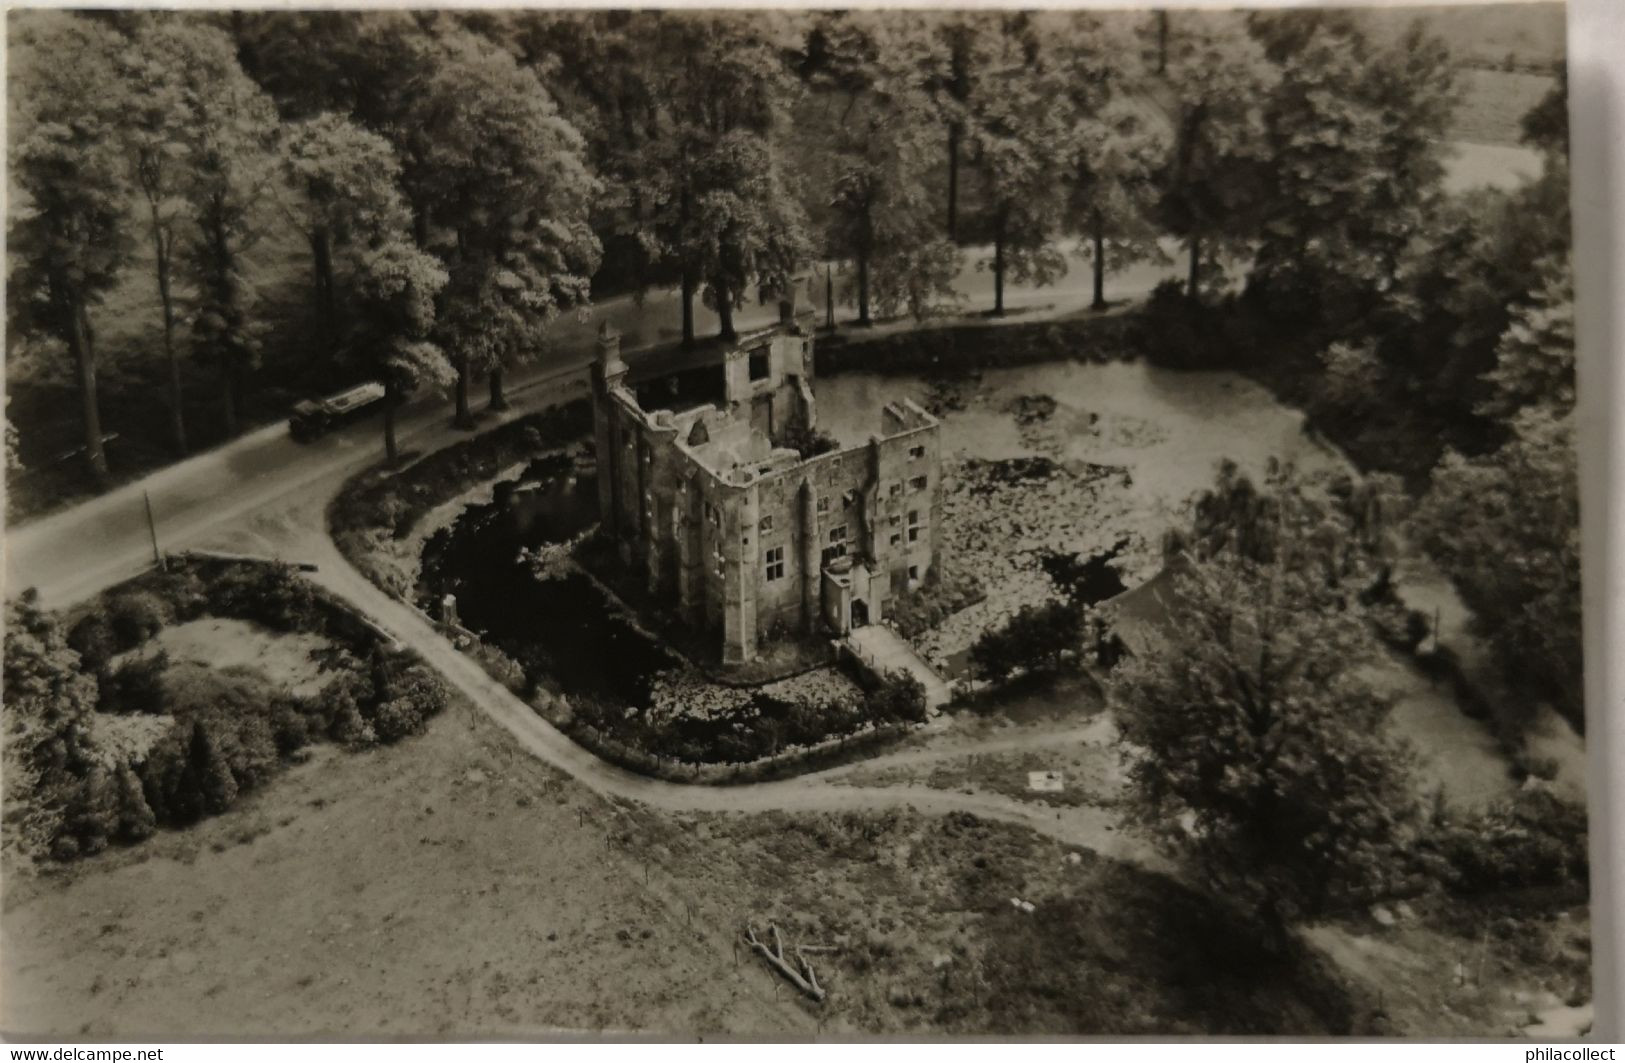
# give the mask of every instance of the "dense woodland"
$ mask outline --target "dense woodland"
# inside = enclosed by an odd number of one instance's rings
[[[8,468],[14,486],[68,463],[92,485],[226,438],[314,390],[361,378],[381,378],[394,397],[444,388],[458,423],[471,423],[480,380],[500,407],[506,369],[546,354],[550,323],[598,295],[680,286],[685,342],[694,342],[696,300],[715,310],[725,335],[744,301],[774,294],[815,263],[843,261],[857,321],[958,310],[951,281],[967,258],[993,272],[999,314],[1005,280],[1051,281],[1081,247],[1097,275],[1177,250],[1182,280],[1159,287],[1144,309],[1143,356],[1186,367],[1240,367],[1276,384],[1364,465],[1405,475],[1419,536],[1456,580],[1499,649],[1579,720],[1579,586],[1566,120],[1562,83],[1524,118],[1524,140],[1545,156],[1542,176],[1511,190],[1447,194],[1441,178],[1462,68],[1428,25],[1350,13],[808,12],[527,12],[22,14],[12,20],[8,392]],[[132,438],[104,448],[104,407],[164,418],[149,454]]]

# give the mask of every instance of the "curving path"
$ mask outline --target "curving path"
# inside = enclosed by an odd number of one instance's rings
[[[535,757],[568,774],[599,795],[638,802],[661,810],[677,812],[826,812],[912,810],[929,814],[970,813],[982,818],[1027,827],[1056,840],[1158,870],[1166,870],[1169,864],[1146,841],[1118,829],[1112,813],[1087,807],[1053,808],[993,794],[970,794],[915,785],[849,785],[836,780],[857,769],[882,769],[962,756],[1103,740],[1109,733],[1109,722],[1098,718],[1084,726],[1047,733],[996,734],[937,747],[909,749],[784,780],[722,786],[675,783],[640,775],[606,762],[573,741],[449,643],[423,614],[379,589],[345,559],[327,533],[322,518],[328,501],[345,480],[341,474],[311,491],[290,509],[259,515],[200,544],[311,561],[318,566],[311,578],[355,607],[404,644],[419,652],[451,684]]]
[[[536,757],[568,774],[601,795],[632,800],[667,811],[739,812],[833,812],[908,809],[930,814],[970,813],[983,818],[1025,826],[1056,840],[1149,867],[1166,870],[1166,862],[1144,841],[1118,830],[1114,815],[1094,807],[1056,809],[990,794],[967,794],[918,786],[833,786],[828,780],[858,764],[781,781],[723,786],[691,785],[654,779],[609,764],[570,739],[449,643],[420,613],[381,591],[351,566],[324,535],[321,544],[312,542],[302,555],[319,563],[313,580],[350,602],[401,641],[419,652],[453,685]],[[1045,745],[1045,737],[1024,737],[1018,742],[995,736],[983,742],[956,744],[948,756]],[[882,757],[860,763],[866,768],[921,760],[921,751],[906,751],[893,758]],[[1070,736],[1056,733],[1047,744],[1065,743]]]

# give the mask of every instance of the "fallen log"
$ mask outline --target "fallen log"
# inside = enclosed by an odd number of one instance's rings
[[[747,924],[745,928],[745,939],[748,945],[765,959],[769,965],[799,990],[812,999],[821,1003],[826,999],[826,992],[818,982],[815,970],[803,952],[798,949],[795,957],[799,964],[799,969],[786,959],[782,940],[775,924],[769,922],[768,927],[772,940],[771,947],[757,936],[753,926]]]

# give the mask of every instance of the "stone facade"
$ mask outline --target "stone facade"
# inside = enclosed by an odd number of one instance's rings
[[[601,523],[622,558],[693,625],[716,635],[724,662],[749,662],[767,640],[793,632],[846,634],[853,626],[881,620],[889,597],[927,577],[936,561],[941,513],[939,424],[912,400],[887,403],[879,412],[879,432],[865,444],[804,459],[786,444],[816,430],[811,317],[783,314],[779,323],[682,359],[655,360],[633,372],[620,357],[619,336],[603,331],[592,377]]]

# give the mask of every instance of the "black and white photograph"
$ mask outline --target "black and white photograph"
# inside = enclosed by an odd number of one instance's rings
[[[1594,983],[1596,705],[1582,648],[1581,494],[1566,9],[1562,3],[1164,9],[1128,3],[1060,8],[10,8],[6,26],[5,520],[0,1029],[8,1040],[882,1040],[1206,1038],[1572,1040],[1612,1030]]]

